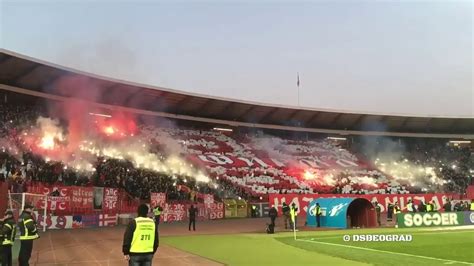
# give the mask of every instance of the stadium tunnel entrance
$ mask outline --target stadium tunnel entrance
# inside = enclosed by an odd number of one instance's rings
[[[369,228],[377,226],[375,209],[369,200],[362,198],[318,198],[309,203],[308,207],[306,224],[311,227],[317,226],[316,215],[316,204],[320,205],[321,209],[320,226],[324,227],[343,228],[352,228],[356,227],[363,228]]]
[[[347,219],[347,228],[353,228],[355,227],[360,228],[367,228],[376,227],[376,213],[374,207],[369,200],[362,198],[356,198],[348,206],[346,215]]]

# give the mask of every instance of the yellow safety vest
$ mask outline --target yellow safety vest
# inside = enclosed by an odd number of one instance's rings
[[[5,239],[4,240],[1,244],[2,245],[13,245],[15,239],[16,231],[16,226],[14,225],[8,224],[10,223],[5,223],[4,226],[9,227],[11,231],[10,235],[5,235]]]
[[[292,222],[295,222],[296,212],[295,208],[292,207],[290,210],[290,214]]]
[[[316,215],[320,215],[322,212],[321,213],[321,208],[320,207],[316,207]]]
[[[152,219],[143,217],[135,217],[136,227],[133,236],[130,251],[132,253],[151,253],[154,251],[155,231],[155,223]]]
[[[470,210],[473,211],[474,211],[474,203],[473,201],[470,205]]]
[[[33,223],[35,227],[36,225],[32,219],[25,219],[27,220],[23,220],[21,224],[23,226],[25,234],[24,235],[20,235],[20,240],[34,240],[38,238],[39,237],[36,231],[33,233],[29,231],[26,225],[29,223]]]
[[[394,208],[394,214],[397,214],[401,212],[397,206],[395,207]]]
[[[161,212],[158,207],[153,210],[155,216],[157,216],[161,215]]]
[[[426,211],[428,212],[432,211],[432,205],[431,204],[427,204],[426,207]]]

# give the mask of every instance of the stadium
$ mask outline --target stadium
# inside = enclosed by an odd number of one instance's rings
[[[153,265],[466,265],[474,265],[474,118],[468,117],[399,115],[341,111],[263,103],[207,95],[125,81],[56,64],[3,48],[0,55],[0,214],[10,210],[15,221],[21,220],[23,210],[31,209],[38,231],[29,261],[30,265],[129,265],[131,255],[124,259],[124,234],[133,222],[138,229],[137,211],[145,204],[158,234],[159,246],[153,257]],[[23,230],[20,225],[12,245],[13,263],[20,265]],[[300,76],[298,72],[296,83],[299,98]],[[0,231],[6,230],[2,219]],[[195,220],[193,231],[190,220]]]

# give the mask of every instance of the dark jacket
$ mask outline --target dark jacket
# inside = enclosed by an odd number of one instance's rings
[[[37,224],[34,218],[29,212],[25,211],[23,211],[18,221],[18,226],[20,230],[20,238],[26,234],[25,227],[27,229],[30,236],[33,235],[37,235]],[[29,222],[25,224],[26,223],[23,222],[28,220],[32,220],[32,222]]]
[[[190,208],[189,209],[189,218],[192,219],[192,220],[196,218],[196,216],[198,209],[194,207]]]
[[[272,217],[277,217],[277,212],[276,208],[272,207],[273,208],[270,208],[269,212],[269,216]]]
[[[14,241],[15,237],[16,229],[16,224],[14,219],[12,218],[10,218],[1,223],[3,224],[1,225],[0,226],[0,245],[2,245],[2,244],[5,239],[12,240]]]
[[[0,245],[2,244],[5,238],[3,233],[4,227],[4,222],[2,221],[0,221]]]
[[[148,255],[156,253],[157,248],[158,250],[159,244],[159,236],[158,229],[159,228],[155,227],[155,235],[153,253],[141,253],[137,254],[130,252],[132,242],[134,233],[136,228],[136,221],[132,220],[128,225],[125,232],[124,236],[123,245],[123,254],[132,256],[135,255]]]
[[[289,216],[290,208],[288,205],[283,205],[282,210],[282,211],[284,214],[288,214]]]

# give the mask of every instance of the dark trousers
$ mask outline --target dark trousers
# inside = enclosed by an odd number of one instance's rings
[[[18,260],[19,264],[19,266],[29,266],[29,259],[30,259],[33,248],[33,240],[21,240],[21,246]]]
[[[189,221],[189,231],[191,231],[191,224],[193,225],[193,229],[195,232],[196,228],[195,230],[195,225],[196,221],[195,218],[191,218]]]
[[[275,216],[271,216],[270,219],[271,219],[271,223],[274,227],[275,226],[275,222],[276,218]]]
[[[152,265],[153,255],[149,254],[150,255],[131,255],[130,258],[129,262],[129,266],[150,266]]]
[[[1,255],[0,253],[1,259],[1,266],[12,266],[12,246],[10,245],[1,245],[3,246],[0,246]]]
[[[289,224],[291,228],[291,220],[290,215],[289,213],[285,213],[284,216],[284,221],[285,229],[289,228],[288,227],[288,223]]]
[[[316,215],[317,228],[318,227],[320,227],[320,220],[321,216],[320,215]]]
[[[160,215],[156,215],[158,216],[155,216],[155,224],[157,224],[157,226],[160,222]]]

